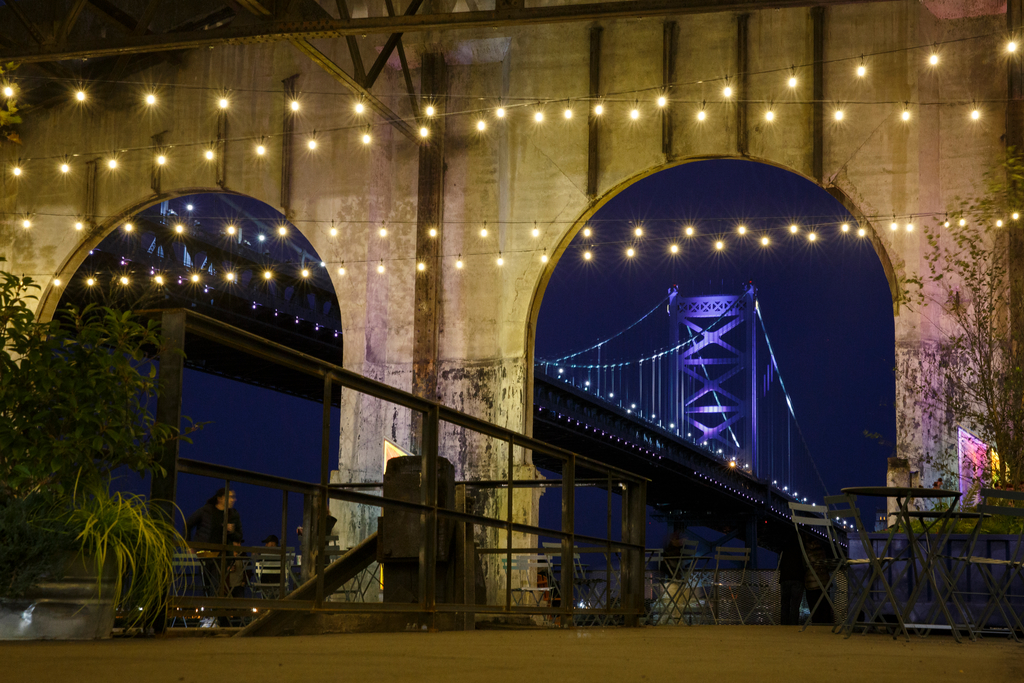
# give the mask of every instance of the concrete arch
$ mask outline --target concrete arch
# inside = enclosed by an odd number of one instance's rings
[[[54,273],[54,277],[66,284],[79,269],[91,250],[96,247],[120,225],[126,220],[156,204],[189,195],[208,194],[225,194],[259,201],[278,212],[277,208],[251,195],[218,187],[183,187],[156,195],[149,195],[127,204],[107,218],[84,229],[85,234],[77,246],[67,254]],[[61,297],[63,286],[54,286],[52,277],[41,293],[37,309],[37,318],[42,321],[49,321],[53,317]],[[348,328],[344,307],[339,307],[343,331]],[[311,242],[300,226],[294,226],[304,238]]]
[[[525,393],[528,404],[525,411],[525,431],[532,435],[533,397],[533,372],[537,324],[540,309],[548,283],[563,254],[578,233],[596,212],[627,188],[640,181],[670,168],[703,161],[726,160],[746,161],[776,167],[812,182],[835,199],[854,216],[860,226],[868,229],[868,235],[884,271],[892,298],[894,315],[898,313],[898,286],[896,274],[889,254],[873,225],[850,197],[835,185],[825,187],[813,179],[790,167],[767,159],[734,155],[707,155],[672,160],[659,165],[652,166],[622,180],[591,201],[560,239],[535,286],[529,310],[525,341],[526,357],[526,388]]]

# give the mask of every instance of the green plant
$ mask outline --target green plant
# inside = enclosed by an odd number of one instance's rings
[[[19,111],[15,97],[7,97],[0,106],[0,139],[0,143],[4,140],[14,143],[20,144],[21,140],[18,134],[15,130],[15,126],[23,121],[17,113]],[[0,82],[6,81],[5,73],[9,73],[18,67],[13,63],[7,63],[5,64],[0,64]]]
[[[0,545],[0,596],[18,598],[41,580],[58,576],[63,568],[64,557],[75,548],[74,536],[63,523],[61,511],[55,508],[52,501],[39,494],[25,499],[10,499],[0,502],[0,537],[3,541]]]

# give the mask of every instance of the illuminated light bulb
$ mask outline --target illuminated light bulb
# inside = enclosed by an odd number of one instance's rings
[[[126,286],[130,283],[129,279],[127,276],[123,276],[119,278],[119,280],[120,284]]]
[[[796,224],[792,224],[789,228],[789,230],[792,234],[796,234],[797,233],[799,228]]]
[[[437,236],[437,231],[435,228],[431,228],[428,232],[429,236],[433,238]]]
[[[65,163],[60,166],[60,170],[62,173],[66,173],[70,171],[70,166]]]
[[[839,121],[843,120],[844,116],[844,112],[841,110],[836,110],[834,114],[835,121]]]
[[[9,98],[14,96],[14,89],[10,86],[5,86],[3,89],[4,96]]]
[[[1008,42],[1006,48],[1008,52],[1015,52],[1017,48],[1017,43],[1013,41],[1009,41],[1011,42]]]
[[[265,146],[261,144],[256,147],[256,153],[261,156],[265,154],[266,150]]]
[[[58,286],[57,287],[61,286],[62,283],[60,279],[59,278],[55,278],[53,281],[54,286]]]
[[[959,226],[962,227],[966,226],[966,219],[961,218],[959,221]]]
[[[31,227],[31,221],[28,219],[26,219],[22,221],[22,227],[27,229]]]
[[[229,235],[233,235],[236,234],[236,230],[235,226],[231,225],[229,225],[226,230]]]
[[[379,229],[379,236],[384,239],[387,235],[387,228],[383,227]]]
[[[188,204],[186,207],[187,211],[193,211],[194,207],[192,204]]]
[[[83,90],[78,90],[75,94],[76,100],[80,102],[84,101],[86,98],[86,94]]]
[[[723,96],[727,98],[731,97],[733,93],[733,91],[731,87],[727,86],[723,88]]]
[[[484,131],[486,128],[486,122],[483,120],[478,120],[476,124],[476,127],[478,131]]]
[[[857,231],[857,235],[860,237],[864,237],[866,234],[866,230],[863,228],[859,228]]]
[[[808,240],[814,242],[812,241],[816,241],[817,237],[816,233],[812,232],[811,231],[808,235]]]
[[[573,115],[573,111],[570,108],[566,108],[563,113],[565,119],[571,119]]]
[[[261,234],[259,234],[258,237],[258,241],[262,242],[265,241],[266,237],[265,235]]]
[[[938,55],[934,53],[930,55],[929,60],[928,59],[930,65],[937,65],[939,61],[939,59]]]
[[[910,111],[905,109],[902,113],[901,117],[903,121],[909,121],[910,117]]]
[[[269,280],[272,279],[273,275],[272,271],[266,270],[268,271],[264,271],[263,275],[265,280]]]
[[[765,119],[770,122],[774,120],[774,113],[772,110],[768,110],[765,114]]]
[[[290,109],[293,111],[298,111],[300,107],[299,103],[297,100],[293,100],[290,104]]]
[[[769,243],[769,239],[767,236],[763,236],[760,241],[763,246],[767,246]]]
[[[365,109],[365,105],[361,102],[357,102],[354,108],[356,113],[360,114],[364,113]]]
[[[536,227],[532,229],[532,236],[535,237],[539,237],[540,233],[540,229]]]
[[[197,274],[193,274],[190,279],[194,283],[198,283],[200,280],[200,276]]]
[[[660,107],[665,107],[667,103],[667,100],[665,96],[659,96],[657,99],[657,105]]]
[[[207,150],[204,155],[207,160],[212,160],[214,157],[214,152],[211,150]]]
[[[308,144],[308,148],[311,150],[315,150],[317,147],[317,143],[315,139],[310,139],[307,144]]]
[[[480,237],[485,238],[488,236],[488,229],[485,227],[480,230]]]
[[[337,228],[333,227],[329,230],[329,235],[333,237],[337,236],[338,232]]]
[[[156,159],[156,163],[161,166],[166,164],[166,157],[163,155],[159,155]]]
[[[706,118],[706,113],[702,108],[697,114],[697,119],[700,121],[704,121]]]
[[[739,226],[738,226],[737,230],[740,235],[742,235],[746,234],[747,230],[745,226],[741,225]]]
[[[863,65],[859,65],[856,71],[856,75],[859,77],[864,77],[866,74],[866,67]]]
[[[977,120],[980,119],[980,111],[976,109],[972,110],[970,115],[973,120]]]
[[[116,169],[118,164],[117,163],[116,159],[110,159],[108,162],[108,167],[111,169]]]
[[[844,223],[840,226],[843,233],[844,232],[849,232],[850,228],[849,224],[845,223]]]
[[[635,236],[640,237],[643,235],[643,229],[640,227],[636,227],[634,231]]]
[[[464,265],[460,255],[460,257],[456,260],[455,267],[458,269],[462,269]]]
[[[95,285],[96,282],[94,278],[90,277],[91,278],[87,278],[86,283],[87,285],[91,287],[91,286]]]
[[[426,268],[425,263],[421,262],[417,264],[417,270],[421,272],[425,271]]]
[[[673,244],[669,247],[670,253],[674,254],[678,253],[679,249],[678,245],[674,244]]]
[[[693,236],[694,234],[694,229],[692,226],[687,226],[689,227],[686,227],[684,233],[688,236]]]
[[[722,241],[716,241],[715,246],[716,250],[722,250],[724,247],[724,242]]]
[[[233,272],[229,272],[226,274],[226,278],[229,282],[233,282],[235,278],[235,274]]]
[[[425,114],[428,116],[434,116],[435,112],[436,112],[435,108],[431,105],[428,105],[425,109]]]
[[[309,277],[310,273],[309,269],[304,268],[300,271],[300,275],[304,278],[305,278]]]
[[[1020,215],[1018,212],[1014,212],[1011,214],[1011,218],[1014,220],[1018,220]]]
[[[584,251],[583,258],[586,260],[591,260],[592,256],[592,255],[590,251],[586,251],[585,253]]]
[[[429,129],[425,127],[421,127],[419,130],[419,133],[422,138],[425,138],[429,136]]]
[[[1000,219],[999,218],[996,222],[996,226],[998,227],[1002,227],[1003,225],[1003,221]]]
[[[124,224],[123,229],[127,232],[132,232],[134,228],[133,224],[129,223],[125,223],[127,224]]]
[[[346,270],[344,266],[340,266],[338,269],[338,273],[340,276],[344,276],[346,274]]]
[[[599,116],[603,114],[604,112],[604,108],[602,104],[597,104],[594,108],[594,114]]]
[[[543,263],[547,263],[548,261],[548,257],[546,253],[546,252],[541,255],[541,262]]]
[[[84,224],[81,222],[76,222],[74,226],[76,230],[81,230],[84,228]]]
[[[497,118],[501,119],[505,117],[506,113],[505,109],[501,107],[498,107],[495,113]]]
[[[364,145],[365,144],[369,144],[372,140],[371,136],[368,133],[363,135],[361,139]]]
[[[284,226],[280,226],[277,231],[280,236],[285,236],[287,233],[287,228]]]
[[[544,120],[544,116],[542,112],[538,111],[534,114],[534,118],[535,122],[541,122]]]
[[[633,257],[635,254],[635,250],[632,248],[627,248],[626,253],[627,257]]]
[[[950,222],[947,220],[943,222],[944,227],[948,228],[950,226]]]
[[[183,233],[184,229],[184,226],[180,224],[176,224],[174,229],[176,233]]]
[[[907,232],[911,232],[914,230],[914,226],[912,223],[908,223],[906,226],[906,228]]]
[[[220,100],[219,98],[218,104],[219,108],[223,109],[227,109],[229,105],[229,101],[225,98],[221,98]]]
[[[735,468],[736,466],[736,462],[734,461],[730,461],[729,463],[729,467],[731,468]]]
[[[630,118],[634,120],[636,120],[639,118],[640,114],[639,110],[637,108],[633,108],[630,112]]]
[[[788,80],[788,86],[791,88],[795,88],[797,85],[797,81],[796,77],[790,77]]]
[[[22,169],[19,167],[15,166],[12,170],[13,175],[16,176],[20,176],[22,173]]]
[[[150,105],[154,105],[156,102],[156,98],[154,94],[148,94],[145,98],[145,100],[146,104]]]
[[[503,266],[504,262],[503,258],[500,254],[497,258],[496,262],[498,266]]]
[[[898,228],[898,224],[896,222],[892,222],[890,225],[890,229],[895,232]]]

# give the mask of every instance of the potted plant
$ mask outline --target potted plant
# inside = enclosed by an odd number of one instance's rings
[[[154,457],[168,440],[184,438],[175,427],[156,423],[149,407],[157,392],[157,373],[153,361],[162,346],[156,321],[141,321],[130,313],[94,306],[64,312],[51,322],[39,322],[30,306],[38,286],[30,279],[0,271],[0,638],[82,638],[109,637],[117,608],[127,612],[126,625],[143,624],[163,611],[173,576],[172,560],[176,548],[184,543],[165,507],[136,496],[110,491],[114,472],[163,473]]]

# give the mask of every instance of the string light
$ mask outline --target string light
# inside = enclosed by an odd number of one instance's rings
[[[592,257],[592,255],[590,251],[585,251],[583,255],[584,259],[589,261]]]
[[[361,139],[364,145],[365,144],[370,144],[370,143],[372,139],[369,133],[364,133]]]
[[[979,120],[980,118],[980,111],[977,109],[973,109],[970,114],[970,115],[973,120]]]
[[[840,227],[842,232],[849,232],[850,228],[849,224],[845,223],[843,223]]]
[[[420,137],[425,138],[429,136],[429,129],[426,127],[421,127],[419,130]]]
[[[795,76],[791,76],[788,80],[788,86],[791,88],[795,88],[797,85],[797,80]]]
[[[594,108],[594,114],[598,116],[601,116],[604,112],[604,108],[602,104],[597,104]]]
[[[269,280],[273,278],[273,274],[270,270],[266,270],[265,272],[264,270],[263,276],[265,280]]]
[[[678,254],[679,249],[678,245],[674,244],[671,244],[669,248],[670,253],[674,254]]]
[[[630,112],[630,117],[632,120],[636,120],[640,117],[640,112],[638,108],[635,105],[634,107]]]
[[[425,263],[421,262],[420,261],[417,265],[417,270],[421,272],[425,271],[426,268]]]
[[[455,266],[458,269],[462,269],[464,264],[461,258],[461,253],[456,261]]]
[[[425,108],[425,112],[426,116],[430,117],[434,116],[436,111],[434,106],[430,105],[429,105]]]
[[[742,235],[746,234],[747,230],[747,228],[743,225],[741,225],[737,227],[737,232],[741,235]]]
[[[797,233],[799,229],[797,225],[796,224],[792,224],[789,226],[789,230],[791,234],[795,234]]]
[[[193,274],[190,279],[193,283],[197,283],[201,280],[199,274]]]
[[[279,226],[277,231],[279,235],[283,237],[287,234],[287,229],[286,227],[282,225],[283,226]]]
[[[10,85],[6,85],[3,89],[4,96],[10,98],[14,96],[14,89]]]
[[[497,258],[496,262],[498,266],[503,266],[504,264],[504,260],[499,251],[499,255]]]
[[[229,282],[233,282],[235,279],[235,275],[233,272],[230,272],[226,273],[226,278]]]
[[[540,259],[542,263],[547,263],[548,261],[548,257],[545,250],[542,254]]]
[[[506,113],[505,109],[501,107],[498,107],[495,113],[497,118],[502,119],[505,117]]]
[[[300,103],[296,100],[292,100],[290,103],[290,109],[294,112],[298,111],[300,107]]]
[[[204,155],[207,160],[213,160],[214,158],[214,154],[213,150],[207,150]]]
[[[634,230],[634,234],[636,237],[640,237],[643,235],[643,231],[642,227],[637,226]]]
[[[697,116],[698,121],[704,121],[706,118],[706,113],[704,109],[703,108],[698,111]]]
[[[83,90],[80,90],[76,91],[75,96],[77,101],[82,102],[86,99],[86,94]]]
[[[1011,53],[1015,52],[1017,48],[1017,43],[1014,41],[1009,41],[1006,46],[1006,50]]]
[[[125,223],[123,227],[124,231],[127,232],[132,232],[134,228],[133,224],[131,223]]]
[[[966,226],[966,219],[962,218],[959,221],[959,226],[962,227]]]
[[[906,226],[907,233],[908,232],[913,232],[914,228],[914,224],[909,222]]]
[[[732,88],[729,86],[725,86],[723,89],[723,95],[725,98],[729,98],[732,96],[733,92]]]
[[[573,116],[573,112],[571,108],[567,107],[564,111],[563,114],[564,118],[568,120],[572,118]]]
[[[148,105],[154,105],[156,102],[156,98],[154,94],[148,94],[145,98],[145,103]]]
[[[66,163],[60,165],[60,171],[63,173],[68,173],[70,169],[70,166]]]
[[[32,224],[30,220],[25,218],[22,222],[22,227],[26,229],[30,228]]]
[[[88,286],[92,287],[91,286],[95,285],[96,282],[94,278],[90,277],[86,280],[87,287]]]
[[[338,273],[340,276],[344,276],[346,274],[346,270],[343,264],[342,262],[342,264],[338,269]]]
[[[300,272],[301,277],[305,278],[309,278],[310,273],[309,269],[303,268]]]
[[[236,234],[236,230],[235,226],[231,225],[228,225],[226,229],[228,234],[230,235],[234,235]]]
[[[338,233],[338,232],[337,228],[332,226],[329,231],[330,236],[332,237],[336,237]]]
[[[184,226],[180,224],[176,224],[174,229],[176,233],[180,234],[184,232]]]
[[[722,250],[724,247],[724,242],[722,241],[716,241],[715,246],[716,250]]]
[[[901,117],[903,121],[909,121],[910,117],[910,113],[908,107],[907,109],[905,105],[905,108],[902,113]]]
[[[53,281],[53,285],[56,287],[62,286],[61,285],[62,283],[60,279],[59,278],[55,278]]]
[[[834,113],[834,117],[836,121],[840,121],[843,120],[844,116],[844,112],[841,110],[836,110]]]
[[[543,121],[544,117],[543,112],[539,111],[535,112],[534,117],[535,122],[539,123]]]
[[[691,226],[687,226],[684,231],[686,236],[693,236],[695,232],[693,227]]]
[[[476,126],[477,130],[480,131],[484,131],[486,128],[486,122],[482,119],[477,121]]]
[[[859,77],[864,77],[866,74],[866,67],[863,63],[857,67],[856,71],[856,75]]]
[[[768,246],[769,244],[769,239],[767,236],[763,236],[760,241],[763,246]]]
[[[317,147],[317,142],[316,140],[311,138],[308,142],[307,144],[309,149],[314,151]]]
[[[166,164],[166,157],[163,155],[158,155],[156,158],[156,163],[161,166]]]
[[[590,237],[592,233],[591,229],[588,227],[583,228],[583,233],[584,237]]]
[[[657,105],[660,107],[665,107],[667,103],[667,101],[666,97],[662,95],[657,98]]]
[[[16,166],[12,168],[12,174],[15,176],[19,176],[22,174],[22,170],[20,167]]]
[[[433,238],[437,236],[437,230],[434,228],[430,228],[428,232],[429,236]]]
[[[863,228],[859,228],[857,231],[857,235],[860,237],[864,237],[866,234],[866,230]]]
[[[110,159],[108,162],[108,167],[111,169],[116,169],[118,164],[118,163],[116,159]]]
[[[385,271],[385,267],[382,260],[381,261],[377,267],[377,272],[382,275]]]
[[[1011,214],[1011,218],[1016,221],[1017,220],[1019,219],[1019,214],[1018,212],[1014,212]]]
[[[812,232],[809,232],[807,237],[809,241],[813,242],[816,241],[817,237],[816,233]]]
[[[363,114],[365,110],[365,105],[361,102],[357,102],[354,108],[356,113],[359,114]]]
[[[84,224],[81,222],[76,222],[74,226],[76,230],[80,231],[84,228]]]
[[[933,66],[938,64],[939,60],[939,56],[937,54],[933,53],[932,53],[929,58],[928,60],[929,64]]]
[[[996,222],[996,226],[998,227],[1002,227],[1003,225],[1003,221],[1000,219],[999,218]]]
[[[532,230],[532,236],[536,238],[540,236],[540,231],[535,222],[534,228]]]
[[[635,250],[632,248],[628,248],[626,251],[626,256],[629,257],[633,257],[635,254]]]
[[[894,221],[890,224],[890,229],[895,232],[898,228],[898,223]]]

